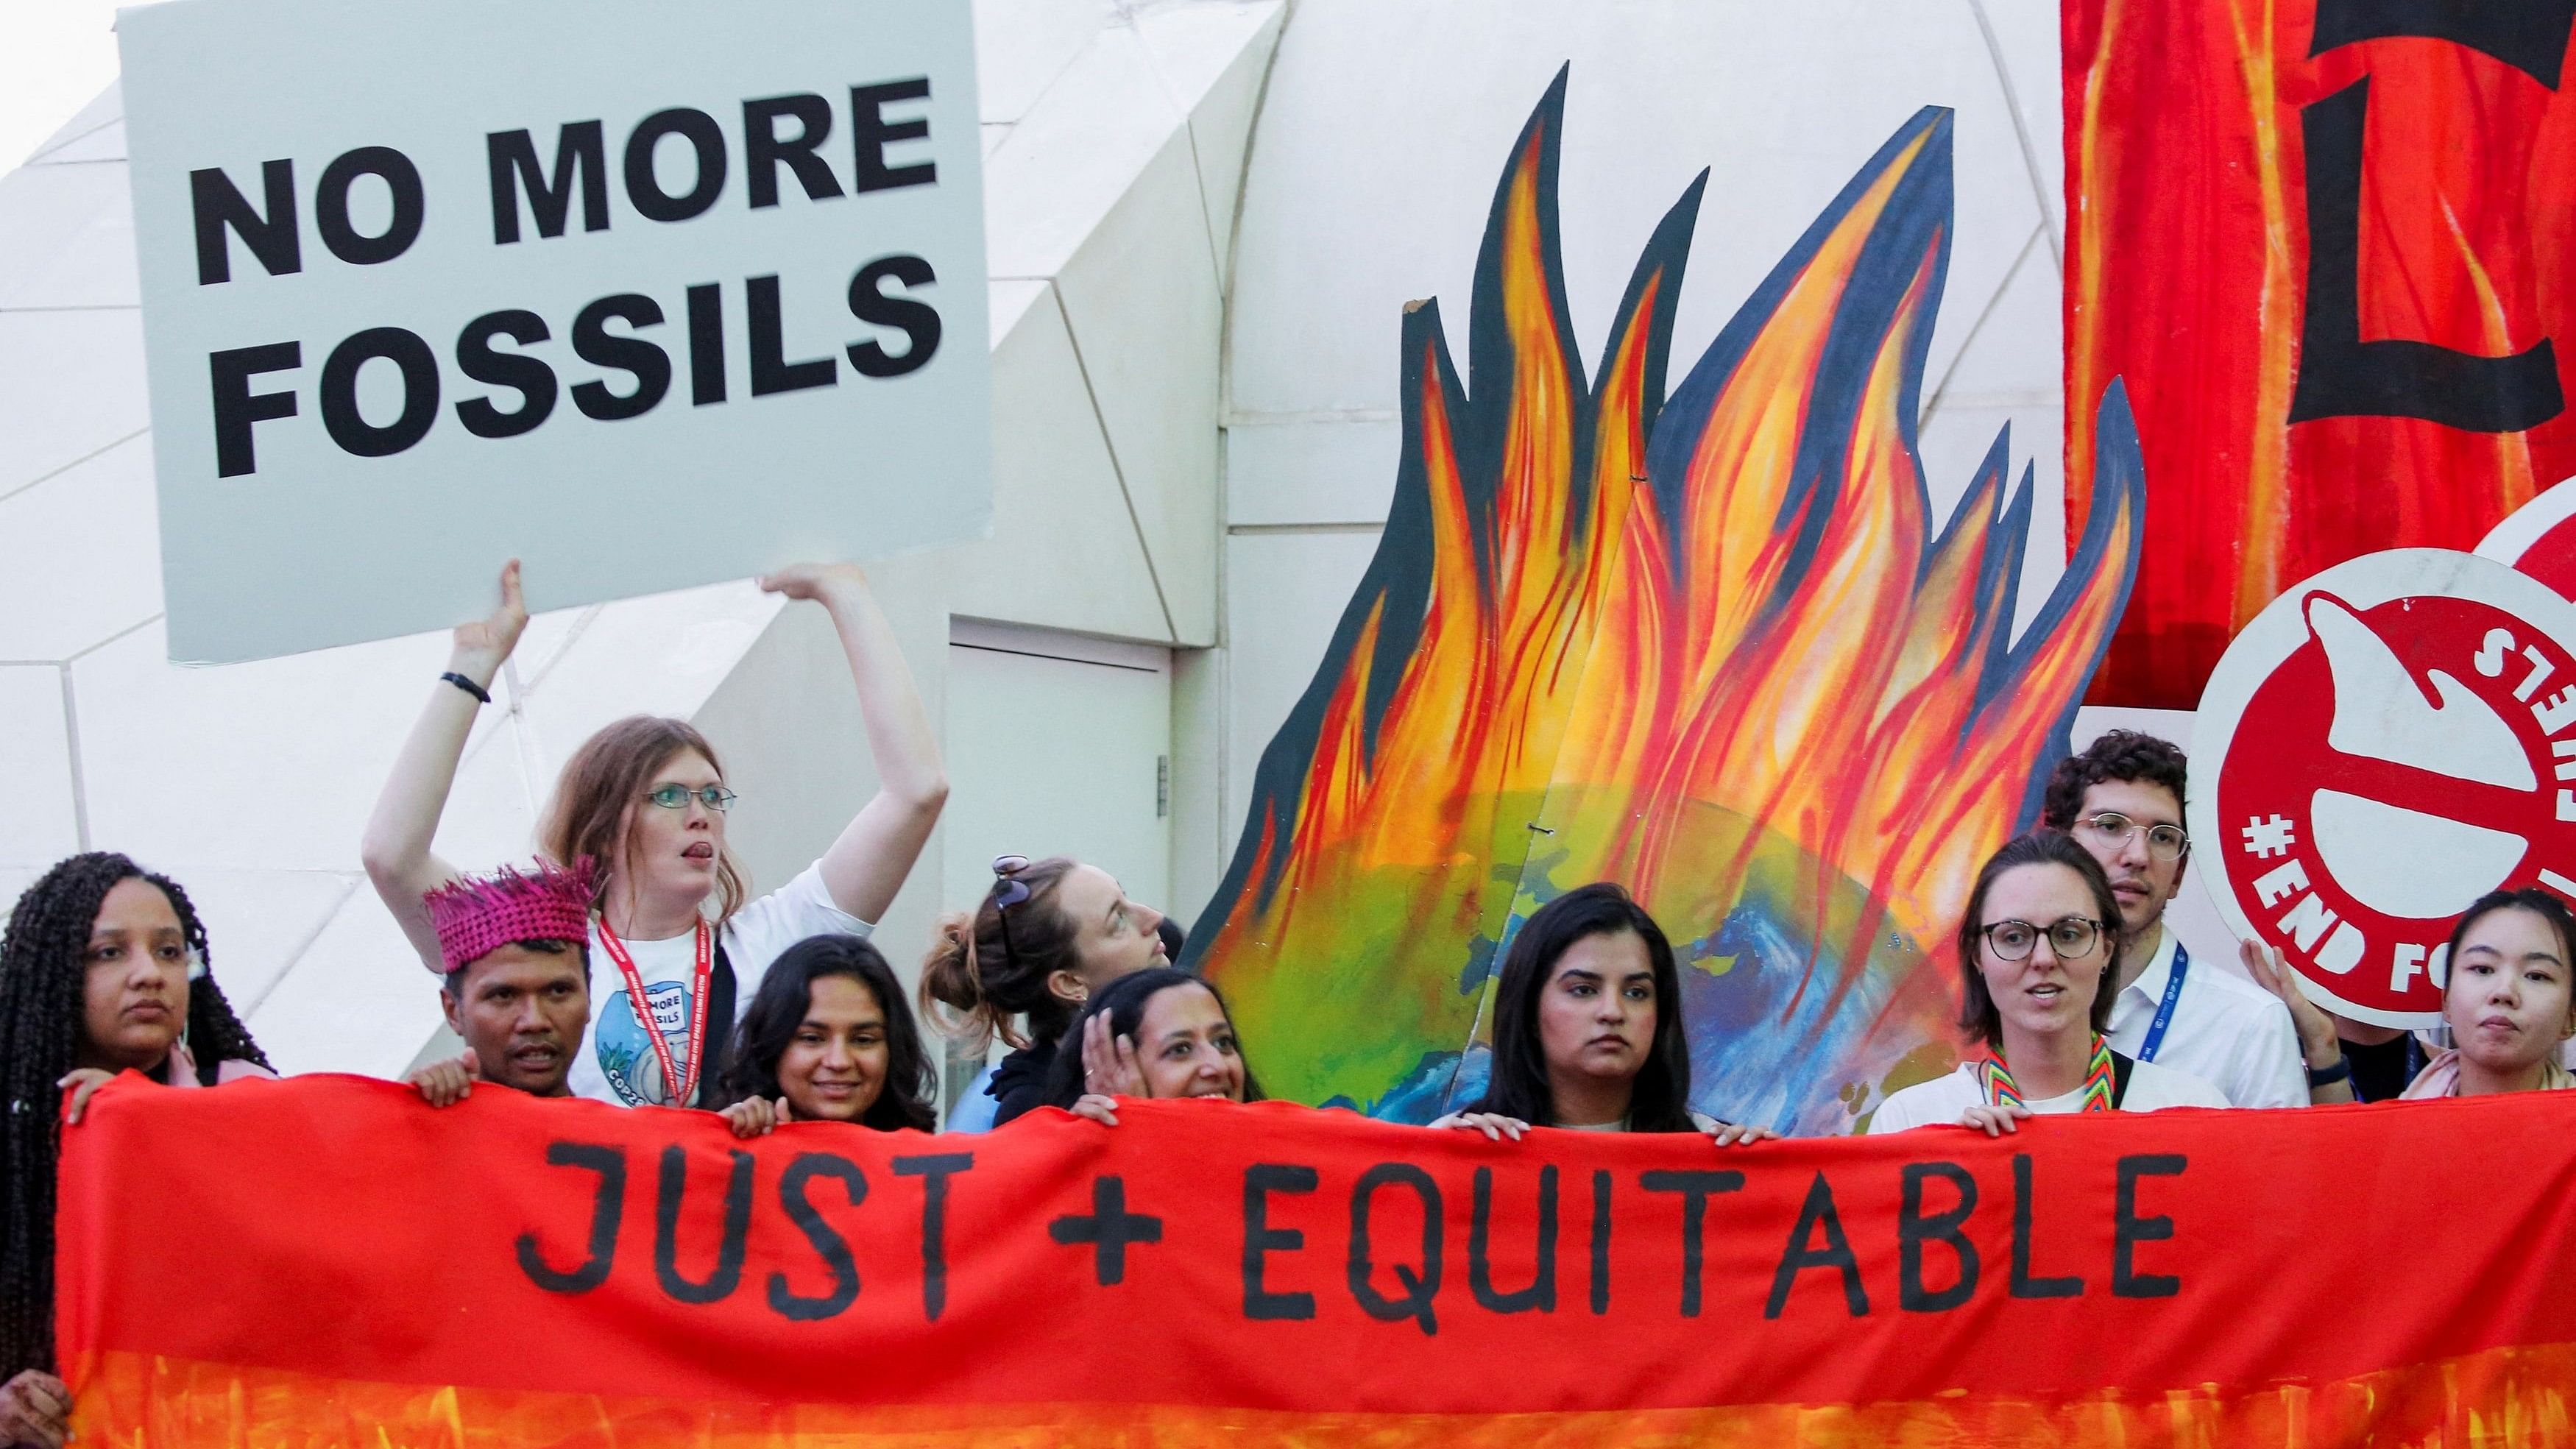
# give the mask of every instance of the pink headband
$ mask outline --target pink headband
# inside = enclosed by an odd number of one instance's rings
[[[587,857],[567,871],[542,862],[530,873],[507,867],[487,877],[461,877],[423,895],[431,913],[447,972],[457,971],[503,945],[525,940],[562,940],[587,945],[594,869]]]

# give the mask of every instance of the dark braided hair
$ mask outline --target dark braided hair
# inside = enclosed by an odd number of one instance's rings
[[[0,942],[0,1088],[7,1096],[0,1122],[0,1300],[0,1383],[28,1368],[52,1371],[56,1181],[61,1093],[56,1083],[74,1068],[84,1020],[85,954],[98,912],[109,891],[126,879],[146,879],[167,895],[189,946],[206,960],[207,936],[189,898],[177,884],[116,853],[90,851],[57,863],[17,899]],[[209,974],[190,983],[187,1034],[205,1083],[227,1059],[268,1063]]]

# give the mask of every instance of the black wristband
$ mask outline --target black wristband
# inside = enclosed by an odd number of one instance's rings
[[[2349,1079],[2352,1072],[2352,1065],[2348,1055],[2340,1055],[2334,1064],[2322,1069],[2311,1068],[2306,1071],[2307,1084],[2312,1091]]]
[[[493,698],[485,689],[463,674],[450,670],[439,677],[444,681],[450,683],[472,696],[481,704],[490,704]]]

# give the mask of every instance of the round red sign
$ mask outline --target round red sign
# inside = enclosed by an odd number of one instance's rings
[[[2468,553],[2423,549],[2375,553],[2329,569],[2278,597],[2233,642],[2206,686],[2194,727],[2196,761],[2187,815],[2198,862],[2223,913],[2240,933],[2281,949],[2312,1000],[2352,1018],[2400,1028],[2438,1021],[2447,966],[2443,947],[2455,918],[2482,893],[2535,884],[2576,899],[2576,674],[2576,606],[2530,576]]]
[[[2475,550],[2480,556],[2513,566],[2551,586],[2563,597],[2576,599],[2576,486],[2573,478],[2542,492],[2496,525]]]

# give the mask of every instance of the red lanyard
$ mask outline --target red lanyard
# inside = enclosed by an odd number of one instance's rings
[[[679,1089],[667,1098],[668,1105],[689,1106],[697,1084],[696,1075],[703,1061],[703,1039],[707,1022],[712,955],[712,930],[702,918],[695,932],[695,963],[691,1015],[687,1038],[691,1076],[682,1083],[668,1040],[653,1019],[651,1007],[640,973],[629,952],[601,915],[597,928],[602,944],[618,966],[639,1023],[649,1039],[662,1072],[667,1092],[677,1083]]]

